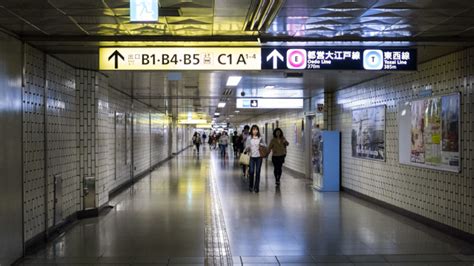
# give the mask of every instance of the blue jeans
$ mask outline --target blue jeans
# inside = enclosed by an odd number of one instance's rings
[[[220,152],[222,156],[225,156],[227,147],[227,144],[219,144],[220,148]]]
[[[251,157],[250,159],[250,163],[249,168],[250,166],[249,173],[249,189],[255,189],[257,192],[259,189],[260,178],[260,174],[262,163],[262,158],[260,157]],[[254,178],[254,172],[255,174],[255,181]]]

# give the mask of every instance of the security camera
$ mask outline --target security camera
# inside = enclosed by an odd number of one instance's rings
[[[242,97],[245,97],[246,93],[245,95],[245,91],[242,91],[241,94]]]

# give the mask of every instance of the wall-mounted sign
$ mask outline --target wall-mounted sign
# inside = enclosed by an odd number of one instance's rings
[[[239,98],[236,103],[237,108],[250,109],[299,109],[303,108],[303,99],[285,98],[276,99],[264,98],[255,99]]]
[[[132,48],[126,47],[118,47],[114,48],[100,48],[99,53],[99,69],[102,70],[261,70],[260,48],[236,47],[181,47],[177,48],[165,47],[136,47]]]
[[[130,21],[133,22],[158,22],[158,0],[130,0]]]
[[[304,47],[302,48],[262,48],[262,69],[301,70],[369,70],[375,71],[378,70],[392,71],[397,70],[417,70],[417,53],[416,49],[399,48],[335,48]]]
[[[317,111],[318,113],[322,113],[324,110],[324,104],[317,104]]]

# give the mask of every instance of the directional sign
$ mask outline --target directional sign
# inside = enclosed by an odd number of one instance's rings
[[[265,47],[262,50],[262,62],[261,69],[300,70],[360,70],[383,71],[417,70],[417,53],[416,49],[400,48],[379,48],[351,47],[333,48],[321,47],[281,48]]]
[[[125,59],[121,53],[117,50],[116,50],[108,57],[108,61],[109,61],[113,60],[114,62],[114,68],[117,69],[119,64],[119,62],[120,58],[123,62]]]
[[[273,50],[266,58],[267,63],[268,61],[272,60],[273,68],[274,69],[278,69],[278,61],[284,61],[283,55],[279,53],[277,49],[273,49]]]
[[[237,108],[246,109],[299,109],[303,108],[303,99],[287,98],[279,98],[277,99],[267,98],[251,99],[243,98],[238,98],[236,101]]]
[[[102,70],[261,70],[261,52],[260,48],[238,47],[145,47],[138,48],[120,47],[114,48],[100,48],[99,53],[99,69]]]

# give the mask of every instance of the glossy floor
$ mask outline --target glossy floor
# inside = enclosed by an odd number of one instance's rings
[[[111,201],[113,209],[97,218],[82,220],[45,247],[27,256],[22,264],[61,265],[176,265],[180,264],[197,265],[262,265],[434,265],[473,265],[474,246],[444,234],[392,212],[343,193],[319,193],[312,190],[307,180],[295,178],[287,173],[283,175],[281,189],[276,189],[272,173],[273,169],[270,163],[263,165],[260,193],[248,192],[248,186],[241,177],[241,170],[232,158],[224,159],[219,157],[217,151],[204,150],[199,158],[189,150],[162,166]]]

